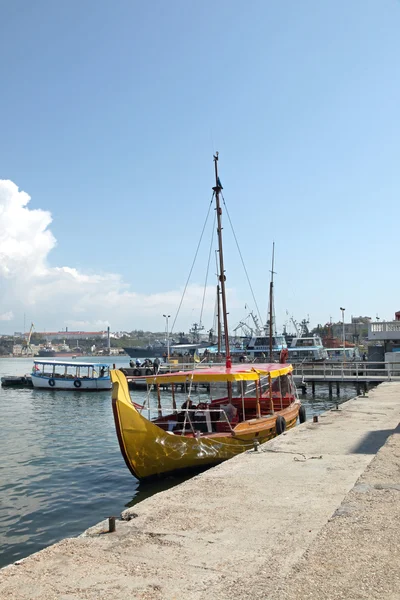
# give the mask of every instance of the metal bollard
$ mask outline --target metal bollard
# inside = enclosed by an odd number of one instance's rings
[[[258,452],[258,449],[260,444],[258,440],[254,440],[253,443],[254,451],[257,452]]]
[[[116,528],[116,518],[114,517],[110,517],[108,518],[109,524],[109,533],[115,532]]]
[[[314,415],[313,417],[313,421],[314,423],[318,423],[318,415]]]

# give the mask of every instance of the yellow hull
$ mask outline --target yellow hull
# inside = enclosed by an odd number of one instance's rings
[[[228,459],[253,447],[255,439],[262,443],[277,436],[276,418],[279,414],[285,417],[287,428],[295,427],[300,406],[297,401],[281,411],[273,415],[239,423],[234,429],[234,433],[212,434],[195,438],[168,433],[141,415],[132,404],[125,376],[122,372],[115,370],[110,372],[113,384],[113,411],[120,448],[128,467],[134,476],[140,479],[185,469],[215,464]]]

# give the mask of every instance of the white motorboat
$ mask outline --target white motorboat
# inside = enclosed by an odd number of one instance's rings
[[[102,390],[110,390],[112,386],[108,364],[79,362],[75,360],[73,362],[50,360],[35,360],[31,374],[33,387],[45,389],[80,391],[89,390],[97,391]]]

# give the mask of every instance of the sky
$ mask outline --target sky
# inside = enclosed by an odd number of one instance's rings
[[[340,307],[346,307],[346,317],[362,315],[391,319],[399,308],[400,282],[395,269],[399,246],[398,223],[400,107],[400,2],[396,0],[238,0],[167,1],[101,0],[58,2],[51,0],[0,0],[0,333],[13,333],[34,322],[37,331],[62,329],[163,330],[167,313],[175,331],[186,330],[201,317],[206,331],[213,326],[216,286],[214,212],[210,215],[179,314],[175,319],[210,204],[214,179],[213,154],[219,151],[219,170],[225,200],[256,301],[251,293],[225,209],[222,217],[230,330],[253,311],[266,320],[272,246],[275,241],[275,307],[278,330],[290,319],[309,318],[311,326],[341,319]]]

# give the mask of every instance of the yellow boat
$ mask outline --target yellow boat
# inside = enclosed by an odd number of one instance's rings
[[[305,411],[298,400],[293,382],[291,365],[284,364],[286,357],[282,356],[282,364],[232,365],[229,340],[225,283],[226,279],[223,258],[220,196],[222,187],[218,174],[218,153],[214,156],[215,176],[214,193],[216,208],[219,266],[219,286],[222,303],[226,361],[224,366],[205,368],[199,364],[194,370],[145,377],[148,388],[147,402],[141,407],[132,403],[125,374],[117,370],[111,370],[113,407],[114,418],[121,451],[128,467],[134,475],[140,479],[194,467],[199,467],[219,463],[272,438],[295,425],[298,417],[305,421]],[[196,407],[192,404],[191,395],[193,387],[206,385],[210,390],[212,386],[226,384],[227,395],[216,400],[202,402]],[[189,395],[179,412],[176,405],[176,386],[181,386]],[[150,390],[155,387],[157,391],[157,417],[152,416]],[[161,400],[161,388],[166,389],[170,395],[170,406],[166,407]],[[270,292],[270,346],[272,349],[272,286]],[[233,384],[239,387],[238,396],[233,395]],[[218,353],[222,345],[218,334]],[[254,389],[247,389],[247,384],[251,384]],[[147,419],[142,413],[147,410]]]
[[[150,408],[132,403],[125,374],[118,370],[111,370],[113,410],[117,434],[122,454],[128,467],[134,476],[140,479],[195,467],[217,464],[272,438],[295,425],[298,418],[305,421],[305,412],[297,397],[292,377],[292,366],[285,364],[259,364],[255,365],[234,365],[230,368],[217,367],[145,377],[149,390],[155,386],[157,390],[157,416],[152,419],[146,418],[142,413]],[[229,387],[236,381],[242,393],[230,400],[228,396],[206,403],[202,402],[196,407],[190,406],[190,401],[185,403],[182,409],[178,411],[175,398],[178,386],[193,387],[197,385],[210,385],[226,382]],[[165,409],[161,400],[161,388],[167,389],[172,403]],[[255,386],[251,397],[245,394],[248,381]],[[227,408],[231,406],[235,407],[232,413]]]

